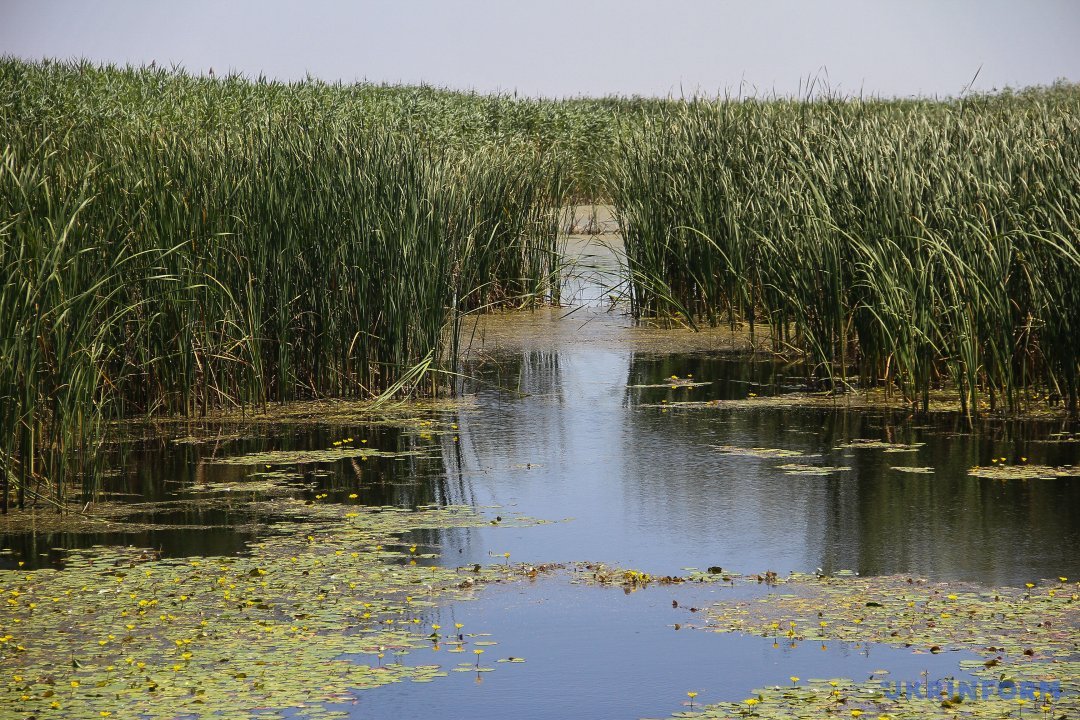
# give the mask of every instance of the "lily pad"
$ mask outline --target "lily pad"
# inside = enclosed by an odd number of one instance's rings
[[[430,646],[430,630],[422,615],[439,598],[468,600],[483,584],[533,578],[547,567],[503,564],[459,569],[411,564],[411,550],[400,543],[400,535],[422,529],[489,526],[489,518],[466,506],[412,509],[389,507],[347,513],[345,506],[277,499],[251,503],[279,514],[303,517],[306,525],[280,521],[266,528],[270,534],[250,544],[248,556],[166,559],[136,548],[96,547],[69,553],[65,570],[0,570],[0,666],[17,669],[0,682],[0,715],[46,718],[91,717],[155,717],[198,716],[257,717],[270,708],[302,708],[300,715],[319,716],[326,704],[349,701],[365,689],[409,679],[425,682],[441,675],[436,667],[403,664],[410,650]],[[517,517],[501,524],[520,527],[531,521]]]

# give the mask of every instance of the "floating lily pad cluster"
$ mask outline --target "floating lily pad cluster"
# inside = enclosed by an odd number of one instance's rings
[[[476,407],[476,399],[470,395],[453,398],[414,398],[406,402],[387,402],[341,399],[298,400],[283,404],[270,404],[260,408],[255,414],[249,409],[236,409],[210,413],[206,423],[215,423],[234,427],[239,424],[255,426],[260,425],[308,425],[315,424],[323,426],[370,424],[400,427],[419,427],[430,422],[433,415],[445,414],[450,415]],[[171,424],[190,426],[189,418],[179,416],[175,418],[155,418],[155,424],[161,426]],[[136,428],[146,424],[140,421],[130,423]],[[449,425],[450,421],[441,424]]]
[[[140,502],[96,501],[87,513],[78,505],[65,506],[63,514],[50,506],[11,511],[6,515],[0,515],[0,532],[23,533],[127,533],[171,529],[192,529],[213,527],[198,522],[199,513],[218,510],[235,513],[228,524],[231,529],[241,531],[260,529],[268,519],[255,513],[254,500],[296,492],[296,474],[281,473],[237,483],[206,483],[188,488],[185,492],[191,496],[169,500]],[[161,520],[161,515],[174,515],[189,512],[193,518],[190,522],[176,523]]]
[[[222,465],[288,465],[338,462],[342,460],[357,458],[364,460],[371,457],[394,458],[416,457],[425,455],[420,450],[398,451],[388,451],[364,446],[354,447],[341,446],[324,450],[291,450],[269,451],[217,458],[207,461]]]
[[[1037,444],[1063,444],[1080,443],[1080,434],[1067,432],[1052,432],[1047,438],[1030,440],[1030,442]]]
[[[577,580],[572,581],[601,585],[619,585],[628,593],[654,585],[666,586],[687,583],[731,583],[744,576],[727,571],[719,567],[711,567],[704,571],[694,568],[685,568],[685,575],[653,575],[639,570],[616,567],[597,563],[579,563],[574,566]],[[759,582],[772,582],[776,575],[770,572],[765,575],[755,575],[749,577]]]
[[[352,702],[356,691],[406,679],[425,681],[444,674],[439,666],[407,664],[409,650],[441,642],[428,619],[437,599],[470,597],[473,587],[536,575],[544,569],[506,564],[458,569],[416,564],[427,549],[402,545],[400,535],[414,530],[488,526],[491,521],[469,507],[348,509],[341,506],[279,499],[265,501],[277,513],[306,517],[308,524],[279,523],[244,556],[191,559],[161,559],[143,549],[102,547],[71,553],[63,570],[0,571],[0,716],[50,718],[221,716],[233,717],[279,717],[275,710],[288,709],[292,717],[326,717],[326,704]],[[474,641],[459,629],[451,643],[462,650]],[[500,524],[528,524],[530,520],[518,518]]]
[[[197,445],[220,444],[235,442],[245,439],[245,436],[238,433],[231,433],[229,434],[218,434],[214,435],[204,434],[193,434],[180,437],[172,438],[171,443],[175,445]]]
[[[913,452],[924,446],[924,443],[915,443],[911,444],[895,443],[880,440],[870,439],[855,439],[848,442],[838,445],[838,449],[850,450],[855,449],[879,449],[889,453]]]
[[[728,455],[761,458],[781,458],[812,457],[805,453],[790,449],[774,448],[749,447],[726,445],[714,445],[712,448],[722,454]]]
[[[1054,467],[1043,465],[1030,465],[1026,464],[1010,465],[1005,463],[988,466],[978,466],[970,469],[968,475],[975,477],[1003,480],[1051,479],[1065,477],[1080,477],[1080,466],[1070,466]]]
[[[718,452],[725,455],[760,458],[761,459],[808,459],[815,458],[820,456],[789,449],[733,446],[729,445],[718,445],[712,447]],[[806,463],[793,462],[777,465],[776,469],[788,475],[823,476],[850,471],[851,467],[843,466],[818,465]]]
[[[1059,697],[990,693],[976,702],[955,693],[919,698],[905,692],[891,698],[881,680],[865,683],[811,681],[798,686],[758,690],[753,703],[724,703],[700,708],[700,712],[679,714],[690,717],[733,717],[751,715],[766,717],[805,717],[852,716],[903,718],[932,717],[1019,717],[1026,701],[1032,716],[1074,717],[1080,706],[1080,584],[1064,578],[1029,584],[1023,588],[987,588],[975,585],[936,583],[896,576],[863,578],[847,574],[833,578],[797,574],[778,580],[782,590],[752,600],[717,603],[708,609],[708,630],[752,634],[772,638],[776,647],[812,642],[880,643],[907,647],[919,654],[963,649],[982,658],[960,664],[972,681],[996,683],[1053,683]]]
[[[282,496],[294,493],[300,488],[313,489],[314,483],[305,482],[305,478],[294,471],[283,469],[265,469],[246,473],[240,479],[227,481],[206,481],[183,488],[185,493],[193,495],[226,495],[230,493],[240,493],[257,496]]]
[[[714,445],[714,449],[721,454],[766,459],[807,459],[816,458],[821,456],[790,449],[733,446],[729,445]],[[871,439],[856,439],[836,446],[837,450],[847,451],[860,450],[880,450],[886,453],[901,453],[916,452],[924,443],[903,444]],[[788,475],[825,476],[850,471],[851,467],[840,465],[824,465],[801,462],[793,462],[775,466],[776,469]],[[935,470],[931,467],[917,467],[895,466],[893,470],[908,473],[932,474]]]
[[[948,683],[934,684],[928,694],[923,687],[915,687],[916,679],[911,683],[890,680],[883,670],[864,682],[843,678],[803,680],[794,676],[791,685],[765,687],[753,690],[745,699],[700,706],[696,709],[674,713],[673,718],[761,718],[766,720],[835,718],[839,720],[920,720],[924,718],[957,718],[990,719],[1031,717],[1060,719],[1075,717],[1076,700],[1064,694],[1052,694],[1036,689],[1029,691],[1017,681],[1002,680],[982,682],[973,680],[965,685],[961,697],[959,681],[952,683],[953,695],[947,693]],[[1069,672],[1075,675],[1080,668],[1073,664]],[[1040,687],[1039,681],[1030,681],[1032,689]]]

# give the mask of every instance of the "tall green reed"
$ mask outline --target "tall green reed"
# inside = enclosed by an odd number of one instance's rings
[[[313,83],[282,85],[231,78],[216,82],[153,69],[131,70],[0,61],[0,135],[3,139],[0,191],[0,407],[0,474],[22,504],[28,492],[61,500],[67,478],[92,482],[112,418],[159,413],[205,414],[223,408],[257,409],[267,403],[314,396],[369,397],[416,388],[437,389],[426,370],[453,357],[460,314],[480,308],[531,302],[557,288],[556,215],[566,193],[559,154],[524,140],[436,148],[423,133],[382,126],[379,115],[354,114],[349,89]]]
[[[1080,347],[1069,335],[1077,330],[1078,234],[1080,216],[1080,92],[1068,85],[945,101],[887,101],[823,97],[809,100],[699,100],[666,106],[620,136],[609,187],[622,223],[636,313],[677,312],[692,322],[767,324],[775,350],[793,347],[807,354],[812,375],[841,386],[851,380],[897,388],[915,407],[927,408],[931,388],[948,384],[958,391],[963,411],[972,415],[982,404],[1014,411],[1036,395],[1060,398],[1076,414]]]

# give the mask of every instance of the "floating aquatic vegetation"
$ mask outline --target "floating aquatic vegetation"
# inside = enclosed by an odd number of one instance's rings
[[[286,521],[269,528],[273,533],[250,545],[250,556],[163,560],[141,549],[104,547],[70,553],[65,570],[0,571],[0,713],[42,718],[97,717],[255,716],[263,709],[282,708],[299,717],[323,714],[323,704],[347,701],[359,690],[406,679],[425,681],[446,673],[437,666],[407,664],[409,650],[431,645],[425,614],[440,597],[468,598],[475,586],[535,576],[549,568],[505,564],[461,569],[415,565],[415,546],[400,548],[398,536],[417,529],[486,526],[489,519],[469,507],[364,509],[355,513],[344,507],[269,500],[313,521],[302,528]],[[506,524],[527,524],[520,517]]]
[[[210,511],[226,510],[236,514],[229,520],[229,526],[239,532],[254,530],[251,524],[262,524],[263,519],[252,513],[251,498],[223,495],[202,497],[197,500],[182,499],[150,502],[95,502],[85,506],[81,504],[68,504],[58,508],[52,505],[24,510],[12,510],[7,514],[0,514],[0,533],[128,533],[175,529],[189,530],[201,527],[216,527],[220,525],[198,522],[201,516]],[[191,521],[181,523],[171,522],[166,518],[186,514]],[[250,517],[245,523],[244,515]]]
[[[746,603],[717,606],[710,610],[714,629],[810,640],[828,639],[899,644],[925,650],[949,648],[1022,655],[1024,649],[1035,648],[1039,657],[1073,653],[1074,630],[1080,622],[1080,585],[1060,580],[1048,581],[1025,588],[985,588],[975,585],[931,582],[896,576],[865,578],[854,576],[821,577],[797,574],[784,579],[785,593]]]
[[[1054,467],[1043,465],[1012,465],[1001,464],[997,465],[972,467],[967,474],[974,477],[1007,480],[1051,479],[1066,477],[1080,477],[1080,466],[1068,466]]]
[[[170,530],[183,530],[188,531],[224,527],[216,523],[179,523],[158,521],[148,522],[118,518],[97,517],[88,515],[69,513],[61,515],[51,508],[41,508],[22,511],[14,510],[0,517],[0,533],[34,533],[45,535],[54,533],[77,534],[124,533],[139,533]],[[254,532],[262,528],[255,518],[247,521],[238,518],[230,522],[227,527],[233,532],[242,534]]]
[[[656,403],[644,403],[639,406],[686,410],[727,409],[733,410],[773,408],[843,408],[851,410],[878,410],[885,409],[910,410],[911,406],[896,394],[888,395],[880,389],[872,389],[855,392],[793,392],[776,395],[750,397],[743,399],[721,399],[705,401],[675,401]],[[961,411],[959,395],[951,391],[932,391],[927,409],[931,413],[949,413]],[[1017,408],[1009,413],[1012,417],[1033,419],[1060,416],[1064,411],[1060,408],[1047,408],[1039,406],[1026,406]]]
[[[389,458],[420,457],[426,454],[418,450],[398,451],[389,451],[366,447],[341,446],[325,450],[286,450],[259,452],[236,456],[207,459],[208,463],[227,465],[283,465],[329,463],[356,458],[365,459],[374,457]]]
[[[1039,704],[1056,718],[1080,710],[1080,664],[1077,660],[1076,629],[1080,623],[1080,584],[1064,578],[1029,583],[1023,588],[990,588],[964,583],[936,583],[899,576],[864,578],[851,575],[824,577],[797,574],[777,581],[784,589],[753,600],[716,603],[708,609],[709,631],[748,633],[774,639],[774,648],[806,641],[879,643],[907,647],[917,654],[962,650],[981,656],[979,660],[962,663],[962,667],[978,680],[1028,682],[1054,681],[1060,684],[1060,698]],[[954,716],[962,701],[954,697],[889,697],[881,681],[857,684],[846,681],[810,681],[800,686],[755,690],[757,713],[767,717],[818,717],[843,711],[844,715],[871,712],[880,717],[919,717]],[[1002,717],[1002,709],[1018,709],[1014,694],[962,705],[973,717]],[[747,714],[731,702],[706,707],[694,717],[729,717],[723,713]]]
[[[208,433],[206,434],[192,434],[171,439],[171,443],[178,445],[196,445],[231,442],[246,439],[247,436],[237,433],[216,434]]]
[[[655,389],[664,388],[668,389],[689,388],[694,388],[706,386],[713,384],[712,382],[694,381],[691,377],[685,378],[680,378],[677,376],[673,376],[659,383],[645,384],[631,384],[626,387],[633,389]]]
[[[230,411],[213,413],[212,419],[219,422],[240,421],[249,424],[308,424],[331,425],[384,424],[399,427],[409,427],[431,421],[433,415],[458,413],[476,407],[476,399],[470,396],[455,398],[417,399],[394,403],[341,399],[310,400],[268,405],[257,413]],[[187,420],[176,418],[178,422]]]
[[[893,466],[889,469],[899,472],[913,474],[931,474],[935,473],[935,468],[928,466]]]
[[[253,472],[241,479],[231,481],[203,482],[185,487],[183,492],[198,495],[221,493],[248,493],[260,495],[271,495],[295,492],[303,481],[304,477],[296,473],[279,470],[270,470],[259,472]],[[308,482],[309,488],[314,486]]]
[[[580,563],[575,566],[577,581],[600,585],[620,585],[627,593],[656,584],[662,586],[689,583],[713,583],[720,582],[729,583],[744,576],[737,573],[725,571],[720,567],[710,567],[704,572],[694,568],[688,568],[686,575],[653,575],[639,570],[622,568],[593,563]],[[761,582],[771,582],[776,573],[769,572],[762,576],[751,576]]]
[[[674,713],[672,717],[687,718],[845,718],[879,720],[964,717],[978,719],[1022,717],[1026,705],[1032,717],[1071,718],[1079,705],[1074,694],[1068,694],[1062,682],[1060,692],[1047,693],[1045,687],[1059,687],[1044,679],[1029,674],[1012,678],[978,677],[939,679],[921,677],[898,681],[887,679],[879,670],[870,680],[860,681],[842,678],[804,680],[794,676],[790,685],[764,687],[751,691],[746,699],[700,706],[695,710]],[[1074,677],[1080,674],[1075,663],[1065,671]]]
[[[850,471],[851,467],[841,466],[823,466],[793,463],[776,466],[778,469],[789,475],[800,475],[823,476],[837,473]]]
[[[855,439],[846,443],[838,445],[836,449],[881,449],[889,453],[908,452],[915,451],[924,446],[924,443],[902,444],[870,439]]]
[[[744,456],[762,458],[776,458],[811,457],[805,453],[794,450],[779,448],[761,448],[757,447],[753,448],[727,445],[712,445],[713,449],[723,454],[739,456]]]
[[[1072,433],[1056,432],[1050,434],[1047,438],[1041,439],[1035,439],[1028,441],[1034,444],[1063,444],[1080,443],[1080,436]]]
[[[750,397],[742,399],[720,399],[704,401],[663,401],[659,403],[643,403],[638,407],[688,410],[707,409],[743,409],[774,408],[788,408],[808,406],[814,407],[826,405],[832,406],[836,403],[835,396],[831,394],[823,394],[819,396],[813,396],[797,393],[783,395]]]

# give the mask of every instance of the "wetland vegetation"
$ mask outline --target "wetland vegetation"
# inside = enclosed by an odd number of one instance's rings
[[[808,372],[844,386],[849,381],[894,387],[913,406],[929,407],[931,389],[947,383],[957,390],[963,413],[1002,406],[1015,410],[1049,395],[1077,412],[1080,255],[1076,240],[1080,230],[1080,95],[1071,86],[947,101],[826,98],[815,101],[707,101],[669,104],[620,138],[610,187],[625,240],[635,311],[678,310],[689,322],[744,322],[770,330],[775,351],[793,348],[806,353]]]
[[[0,693],[0,715],[24,718],[525,717],[1075,717],[1080,697],[1079,513],[1080,267],[1080,91],[1067,85],[955,99],[533,99],[411,88],[188,76],[175,70],[0,59]],[[617,225],[567,215],[568,205],[611,204]]]

